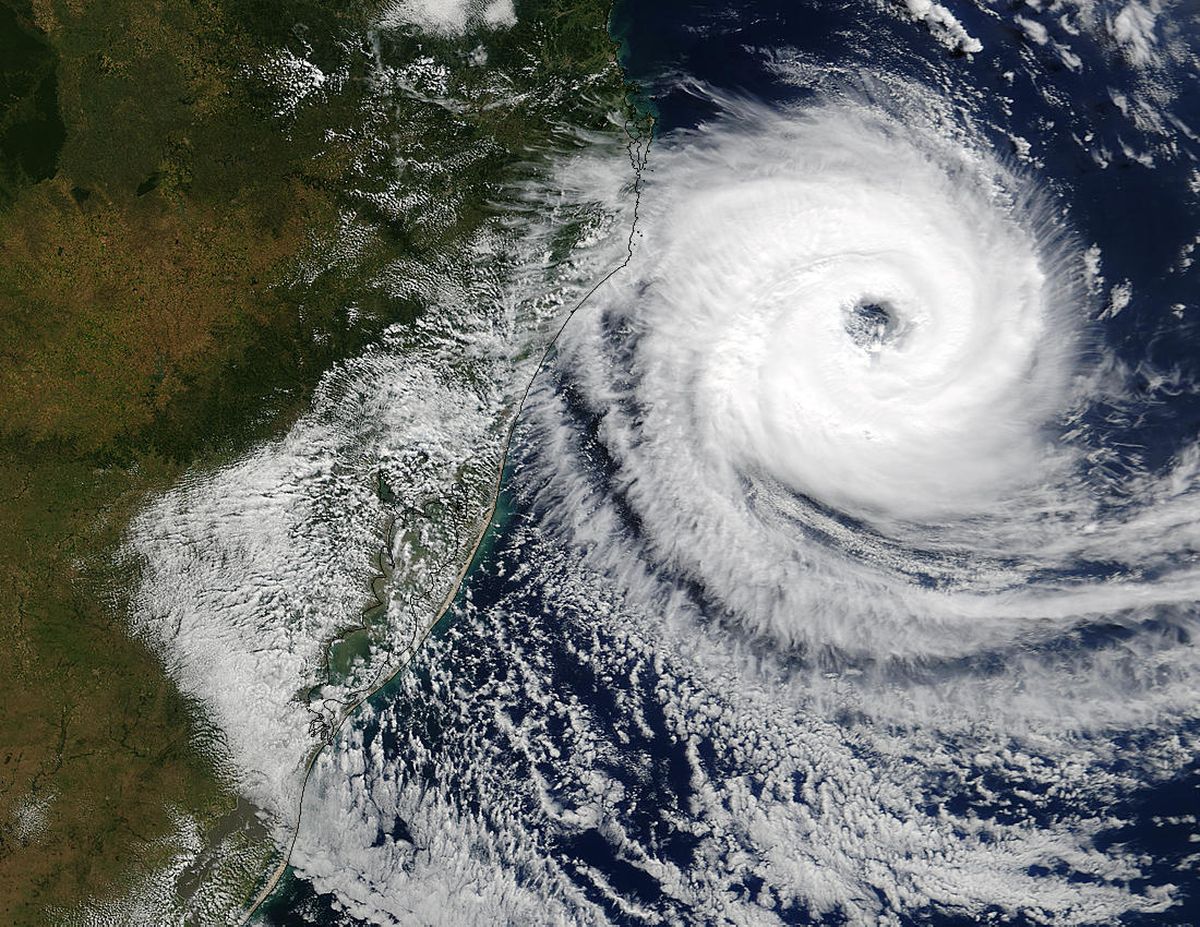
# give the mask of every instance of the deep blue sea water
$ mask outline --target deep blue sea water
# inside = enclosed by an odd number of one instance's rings
[[[621,64],[655,116],[659,136],[717,116],[713,90],[776,106],[802,103],[814,93],[780,77],[780,54],[829,63],[855,84],[858,77],[888,73],[970,97],[990,143],[1068,206],[1071,226],[1082,244],[1098,246],[1108,287],[1128,280],[1131,296],[1123,310],[1095,322],[1094,338],[1130,367],[1174,371],[1174,388],[1147,380],[1118,417],[1099,404],[1089,412],[1107,447],[1122,448],[1107,466],[1155,470],[1196,442],[1200,424],[1200,301],[1200,272],[1180,258],[1200,228],[1193,194],[1200,143],[1175,130],[1170,152],[1161,137],[1142,136],[1114,99],[1147,94],[1147,77],[1096,34],[1070,35],[1069,44],[1084,66],[1073,71],[1048,47],[1031,43],[1008,15],[963,4],[953,11],[985,49],[971,58],[954,54],[916,24],[868,2],[620,0],[613,11],[612,33],[621,44]],[[511,515],[499,530],[488,556],[468,579],[456,618],[437,635],[437,672],[419,660],[407,677],[374,699],[400,729],[369,720],[362,729],[363,743],[377,745],[400,779],[458,795],[459,811],[488,822],[498,772],[479,772],[466,752],[485,742],[513,749],[509,768],[514,796],[534,774],[546,778],[545,790],[569,806],[572,790],[555,784],[555,766],[515,750],[510,727],[530,726],[548,741],[577,747],[562,715],[520,695],[530,673],[554,704],[577,706],[601,748],[592,764],[626,789],[620,823],[628,843],[616,842],[601,828],[559,826],[521,798],[493,820],[496,828],[520,824],[579,892],[615,923],[708,923],[706,915],[673,895],[629,858],[628,846],[649,847],[683,871],[704,865],[697,834],[679,825],[695,799],[689,765],[697,754],[714,779],[743,776],[756,789],[754,762],[725,755],[718,739],[679,740],[655,693],[678,683],[652,661],[629,656],[600,621],[559,600],[521,566],[541,511],[518,491],[522,472],[518,466],[505,491]],[[1165,912],[1124,916],[1121,924],[1200,924],[1200,878],[1190,857],[1198,851],[1199,759],[1164,783],[1127,789],[1110,806],[1116,825],[1094,840],[1099,851],[1120,845],[1143,853],[1142,882],[1177,885],[1177,904]],[[358,924],[330,894],[321,894],[303,879],[290,879],[272,901],[262,922],[274,925]],[[894,911],[896,924],[1039,923],[1035,916],[997,910],[958,912],[934,899]],[[983,816],[1057,819],[1063,811],[1051,801],[988,801],[948,784],[938,801]],[[1196,76],[1165,71],[1156,79],[1192,82],[1168,107],[1178,124],[1200,129],[1200,89]],[[849,923],[836,910],[818,915],[803,899],[780,899],[773,912],[784,923]],[[422,842],[400,817],[380,826],[379,842]],[[1023,12],[1066,40],[1056,17],[1029,5]],[[729,883],[728,893],[750,897],[764,890],[761,880]],[[1010,135],[1030,141],[1035,162],[1021,162]],[[589,441],[587,411],[580,410],[580,446]],[[1102,167],[1088,151],[1108,150],[1111,162]],[[1124,734],[1131,745],[1157,734]],[[996,781],[996,790],[1014,790],[1012,780]],[[1135,156],[1152,151],[1152,165]]]

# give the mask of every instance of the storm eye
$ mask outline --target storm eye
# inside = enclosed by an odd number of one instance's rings
[[[886,304],[878,301],[862,300],[844,311],[844,326],[847,333],[855,344],[868,351],[875,351],[894,338],[899,328],[898,319],[894,310]]]

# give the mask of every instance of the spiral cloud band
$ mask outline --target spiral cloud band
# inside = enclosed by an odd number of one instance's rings
[[[798,110],[767,110],[719,98],[724,115],[699,129],[656,139],[638,199],[585,151],[562,174],[574,197],[639,222],[627,266],[628,225],[616,220],[583,244],[592,266],[621,267],[571,318],[552,368],[537,379],[509,457],[515,512],[444,633],[427,641],[387,702],[375,705],[316,765],[293,866],[352,912],[382,923],[788,923],[913,924],[941,911],[974,922],[1092,925],[1159,915],[1187,903],[1177,875],[1128,840],[1132,793],[1172,782],[1194,759],[1197,679],[1194,637],[1197,453],[1185,447],[1153,467],[1133,447],[1131,424],[1154,398],[1105,347],[1088,262],[1050,198],[989,152],[971,126],[939,120],[937,106],[869,106],[834,97]]]
[[[847,512],[920,519],[972,508],[1028,477],[1027,462],[1043,442],[1038,430],[1061,397],[1068,358],[1055,326],[1055,282],[1042,267],[1034,235],[999,208],[975,176],[950,176],[919,149],[856,119],[829,125],[814,121],[721,150],[729,181],[692,193],[669,220],[674,233],[650,279],[641,317],[649,330],[643,346],[647,391],[671,397],[656,405],[691,404],[700,444],[729,448],[731,469],[765,476]]]
[[[1158,632],[1133,641],[1155,655],[1142,662],[1112,660],[1102,645],[1063,656],[1063,640],[1101,616],[1104,623],[1172,622],[1191,622],[1177,607],[1196,596],[1196,572],[1178,560],[1193,503],[1185,453],[1167,473],[1104,473],[1108,437],[1093,427],[1097,403],[1119,404],[1124,375],[1093,338],[1084,255],[1032,184],[986,151],[915,120],[906,126],[857,104],[839,103],[779,114],[724,101],[733,115],[664,144],[647,189],[638,258],[595,316],[567,337],[564,368],[592,404],[614,472],[612,479],[654,560],[697,586],[727,619],[810,659],[818,669],[910,677],[913,667],[938,667],[943,681],[972,679],[971,665],[1001,654],[1026,663],[1021,691],[1035,712],[1065,663],[1105,694],[1144,687],[1169,662],[1171,681],[1191,676],[1190,661],[1166,656]],[[1079,703],[1089,714],[1135,710],[1095,701],[1081,686]],[[1059,671],[1037,656],[1040,647],[1054,650]],[[1153,583],[1138,574],[1156,563]]]

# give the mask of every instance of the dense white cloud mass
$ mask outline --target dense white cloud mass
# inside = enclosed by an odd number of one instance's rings
[[[213,472],[194,473],[142,512],[131,532],[129,550],[142,568],[135,629],[159,650],[181,689],[204,705],[222,731],[232,774],[247,797],[265,811],[284,842],[298,805],[306,760],[349,704],[408,657],[456,584],[486,519],[510,422],[549,337],[594,282],[621,259],[630,217],[601,209],[634,180],[626,139],[614,132],[593,139],[587,164],[563,157],[560,171],[508,191],[510,211],[485,227],[463,254],[449,256],[440,264],[401,260],[386,270],[388,290],[431,307],[415,323],[396,326],[370,351],[333,369],[319,386],[312,409],[282,437]],[[369,646],[339,667],[327,664],[332,641],[362,623],[373,586],[382,599]],[[618,248],[585,249],[596,238],[619,242]]]
[[[383,25],[390,27],[411,24],[425,31],[437,34],[458,35],[473,27],[504,28],[515,24],[516,16],[512,0],[394,0],[383,15]]]
[[[1170,908],[1177,893],[1143,854],[1115,839],[1129,792],[1169,779],[1195,756],[1200,663],[1192,646],[1200,589],[1200,450],[1150,468],[1120,433],[1137,415],[1130,380],[1193,391],[1170,371],[1125,368],[1095,336],[1096,326],[1134,307],[1134,285],[1071,235],[1065,204],[980,141],[1008,137],[1023,166],[1038,167],[1046,138],[1013,134],[1009,91],[1042,73],[1037,54],[1083,70],[1072,48],[1097,35],[1146,74],[1187,59],[1154,5],[1067,3],[1006,9],[1027,71],[1007,72],[987,116],[968,81],[928,90],[886,69],[858,79],[816,56],[779,49],[772,66],[810,102],[782,111],[708,98],[722,117],[657,142],[640,207],[634,260],[565,331],[554,370],[534,392],[513,477],[525,516],[497,570],[515,580],[481,613],[468,604],[448,637],[431,641],[393,692],[373,702],[317,761],[292,864],[348,914],[376,924],[788,923],[800,916],[892,925],[929,911],[1082,926]],[[465,256],[468,268],[390,267],[393,288],[438,306],[415,332],[396,330],[377,349],[329,374],[311,413],[287,435],[217,473],[197,474],[145,512],[131,541],[146,567],[139,628],[161,648],[179,682],[221,723],[242,789],[286,832],[321,711],[413,652],[412,641],[444,599],[486,504],[508,421],[547,335],[590,286],[623,261],[634,214],[630,162],[608,141],[585,139],[595,149],[561,163]],[[1049,123],[1101,169],[1177,155],[1171,88],[1144,80],[1134,95],[1108,92],[1139,146],[1093,135],[1088,115],[1047,88]],[[358,616],[388,517],[401,512],[384,587],[389,646],[369,653],[338,683],[322,666],[328,640]],[[945,46],[985,58],[984,46],[946,5],[909,0],[886,8],[922,20]],[[470,16],[504,19],[506,5],[419,6],[427,28],[455,30]],[[379,473],[396,498],[380,500]]]
[[[923,24],[938,41],[949,49],[967,54],[977,53],[983,50],[983,45],[979,40],[970,35],[955,15],[945,6],[932,0],[903,0],[904,7],[914,20]]]
[[[145,560],[141,626],[166,653],[183,690],[203,700],[224,732],[246,796],[286,821],[297,804],[303,763],[321,736],[309,726],[320,714],[319,687],[330,677],[323,664],[326,646],[341,629],[353,624],[362,610],[386,508],[375,492],[375,470],[404,472],[403,499],[414,507],[453,495],[467,466],[480,467],[476,486],[458,492],[475,498],[460,512],[448,511],[440,527],[426,529],[423,557],[399,544],[399,572],[414,589],[451,582],[442,567],[470,533],[470,521],[483,506],[487,464],[498,465],[493,420],[504,397],[472,394],[460,386],[438,382],[432,357],[423,364],[385,351],[356,361],[323,387],[318,408],[280,440],[215,473],[191,480],[149,509],[139,521],[134,541]],[[418,597],[422,610],[433,606],[446,589],[437,587]],[[403,607],[396,607],[397,647],[402,646]],[[326,695],[342,695],[334,685]]]
[[[1193,758],[1197,703],[1195,633],[1198,456],[1187,452],[1157,473],[1140,469],[1094,429],[1096,404],[1119,419],[1128,375],[1088,334],[1100,307],[1088,283],[1088,257],[1028,181],[925,109],[899,121],[845,100],[780,113],[721,99],[725,117],[660,142],[643,197],[635,260],[565,332],[556,369],[535,394],[515,481],[529,512],[497,569],[506,592],[425,650],[411,673],[319,762],[294,863],[348,912],[375,923],[792,923],[802,916],[861,924],[908,924],[923,911],[1037,923],[1092,925],[1171,907],[1174,887],[1146,876],[1147,858],[1116,840],[1122,796],[1170,777]]]
[[[1122,372],[1088,345],[1084,263],[1023,180],[984,155],[864,113],[842,108],[779,116],[752,113],[689,138],[659,155],[659,174],[672,180],[649,187],[640,262],[609,291],[607,310],[571,330],[565,347],[579,382],[604,402],[603,440],[615,463],[617,484],[658,559],[697,581],[741,622],[791,645],[849,660],[952,658],[1067,633],[1089,614],[1185,604],[1200,594],[1200,574],[1175,554],[1196,541],[1190,456],[1161,478],[1140,477],[1136,502],[1119,486],[1097,484],[1096,449],[1082,440],[1087,403],[1121,390]],[[1103,578],[1065,578],[1082,561],[1113,563]]]

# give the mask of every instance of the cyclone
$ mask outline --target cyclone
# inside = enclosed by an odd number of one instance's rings
[[[929,687],[930,680],[989,711],[1129,719],[1183,699],[1194,670],[1189,648],[1171,648],[1166,639],[1191,627],[1187,606],[1200,590],[1191,560],[1194,453],[1186,448],[1159,472],[1112,463],[1128,374],[1097,340],[1084,251],[1074,239],[1065,209],[992,150],[925,120],[904,121],[845,99],[779,112],[725,100],[723,116],[663,144],[647,192],[638,259],[598,312],[567,337],[563,350],[572,383],[589,396],[614,472],[610,483],[630,513],[632,532],[664,573],[693,584],[720,620],[795,657],[819,676],[850,671],[893,685]],[[1002,657],[1019,682],[1006,687],[978,666]],[[1145,659],[1115,659],[1114,634]],[[1066,642],[1083,636],[1092,642],[1065,655]]]
[[[690,407],[694,442],[726,458],[709,471],[719,480],[734,471],[767,479],[867,521],[899,518],[920,521],[983,509],[1027,480],[1029,459],[1041,459],[1046,437],[1040,431],[1061,403],[1071,369],[1080,307],[1058,265],[1064,262],[1028,203],[999,201],[1007,186],[1021,196],[1019,180],[944,151],[921,147],[884,123],[825,112],[746,132],[699,155],[692,191],[672,208],[663,241],[646,246],[662,264],[651,269],[638,314],[647,329],[642,348],[645,387],[656,408],[685,404]],[[665,433],[654,419],[644,430]]]
[[[547,200],[592,203],[606,216],[556,268],[583,297],[530,385],[510,444],[495,530],[454,607],[399,678],[316,763],[293,863],[315,899],[332,897],[354,924],[1010,924],[1194,924],[1198,685],[1200,378],[1193,360],[1191,226],[1154,200],[1161,236],[1114,227],[1131,200],[1169,189],[1189,217],[1195,162],[1175,136],[1157,147],[1043,84],[1048,72],[1070,87],[1079,75],[1040,67],[987,17],[964,18],[962,49],[1001,48],[987,63],[877,39],[880,23],[813,4],[785,30],[787,11],[653,8],[630,42],[660,119],[645,159],[602,157],[584,147],[558,165]],[[1120,144],[1153,154],[1169,172],[1101,174]],[[1138,235],[1156,240],[1166,272],[1139,262]],[[1092,53],[1080,83],[1096,85],[1100,58]],[[759,83],[733,88],[751,70]]]

